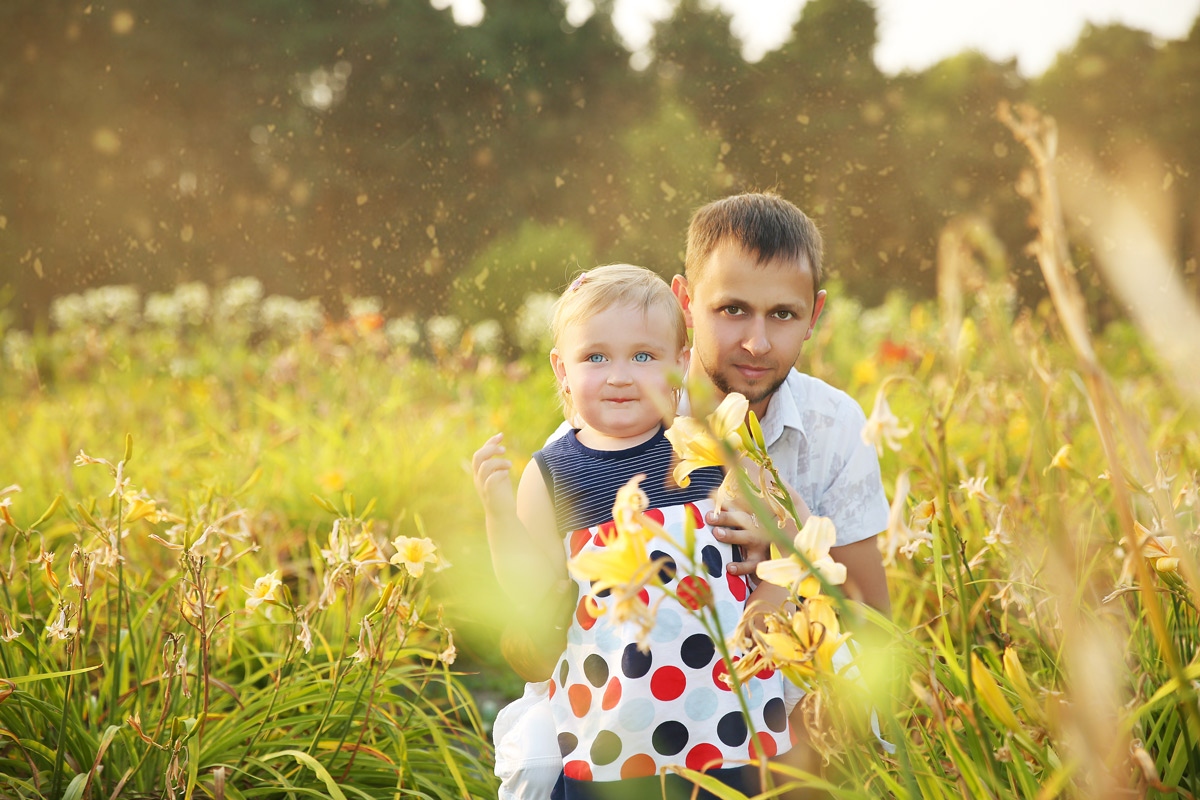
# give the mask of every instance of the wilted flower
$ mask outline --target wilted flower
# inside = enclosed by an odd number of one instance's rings
[[[766,619],[766,630],[752,632],[755,644],[735,666],[735,672],[739,680],[745,680],[767,667],[779,668],[794,683],[804,686],[815,674],[832,673],[834,653],[850,638],[850,633],[842,633],[832,601],[828,596],[819,595],[805,601],[789,619],[774,614]]]
[[[400,536],[393,540],[393,544],[397,552],[391,558],[389,562],[397,566],[403,566],[413,578],[420,578],[424,571],[426,563],[437,563],[436,546],[429,538]]]
[[[912,426],[902,427],[899,420],[892,412],[886,398],[887,380],[879,388],[876,395],[874,407],[861,432],[862,441],[866,444],[874,446],[878,455],[882,457],[884,445],[895,452],[900,450],[899,440],[912,432]]]
[[[907,519],[907,501],[910,489],[909,471],[904,471],[898,476],[894,495],[889,510],[888,524],[884,536],[878,541],[884,565],[894,565],[898,552],[910,558],[921,545],[932,541],[932,537],[926,528],[933,515],[933,504],[930,500],[922,502],[914,509],[911,526]]]
[[[0,640],[7,644],[19,638],[23,633],[23,627],[19,629],[14,629],[8,617],[0,610],[0,619],[3,623],[4,632],[0,636]]]
[[[59,606],[59,612],[57,617],[54,622],[47,626],[44,633],[47,638],[53,638],[61,641],[69,638],[76,634],[76,629],[68,624],[73,616],[70,605],[70,604],[65,603]]]
[[[303,650],[306,654],[311,652],[313,647],[312,634],[307,614],[298,619],[298,628],[296,636],[298,642]]]
[[[360,623],[360,633],[358,638],[356,651],[352,654],[352,658],[356,663],[361,664],[369,662],[373,657],[375,646],[373,631],[368,617],[363,617]]]
[[[677,417],[665,434],[680,459],[673,472],[674,481],[681,487],[689,486],[691,472],[707,466],[723,466],[726,461],[725,444],[740,452],[744,450],[743,440],[738,431],[744,423],[749,405],[747,399],[739,393],[729,393],[714,412],[701,421],[691,417]]]
[[[280,591],[282,584],[278,577],[277,569],[255,580],[254,586],[250,589],[246,604],[246,609],[252,611],[264,603],[278,603],[280,599]]]
[[[995,500],[986,492],[985,487],[987,480],[987,476],[976,476],[960,482],[959,489],[965,492],[968,496],[982,501],[995,502]]]
[[[794,539],[793,546],[807,560],[807,565],[795,552],[785,557],[762,561],[757,568],[757,575],[762,580],[786,588],[802,597],[813,598],[820,594],[822,583],[817,574],[829,584],[842,584],[846,579],[846,567],[833,560],[828,551],[836,542],[836,530],[831,520],[825,517],[811,515]]]
[[[457,651],[453,641],[453,634],[447,631],[447,645],[438,656],[438,660],[448,666],[452,665],[456,659]]]

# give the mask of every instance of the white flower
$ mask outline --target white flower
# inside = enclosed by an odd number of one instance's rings
[[[246,609],[252,611],[264,603],[277,603],[280,599],[279,591],[283,584],[278,577],[278,571],[273,571],[257,579],[246,600]]]
[[[900,450],[899,440],[912,432],[912,426],[902,427],[898,418],[892,412],[885,395],[887,380],[879,388],[876,395],[874,407],[861,432],[861,438],[864,443],[875,447],[878,456],[882,456],[884,445],[895,452]]]

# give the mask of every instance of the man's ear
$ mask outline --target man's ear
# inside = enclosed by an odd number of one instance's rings
[[[673,278],[671,284],[672,291],[676,298],[684,314],[686,325],[689,329],[693,328],[693,320],[690,308],[691,303],[687,279],[682,275],[677,274]]]
[[[815,299],[813,310],[810,320],[810,325],[805,337],[806,342],[812,335],[818,320],[823,310],[826,299],[826,290],[820,290]]]
[[[677,361],[678,368],[680,369],[681,375],[687,376],[690,359],[691,351],[689,347],[684,347],[680,352]]]

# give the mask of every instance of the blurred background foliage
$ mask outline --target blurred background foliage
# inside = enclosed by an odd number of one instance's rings
[[[237,275],[258,278],[267,292],[317,298],[335,314],[346,296],[377,296],[388,316],[454,314],[466,320],[511,317],[513,305],[532,291],[556,289],[575,269],[610,260],[642,263],[668,275],[680,269],[686,218],[702,202],[735,190],[773,188],[812,213],[827,235],[829,266],[847,294],[872,307],[895,287],[914,297],[934,296],[938,236],[949,220],[969,212],[987,221],[1010,256],[1022,300],[1042,297],[1041,277],[1024,250],[1027,210],[1012,188],[1024,160],[995,116],[998,100],[1029,101],[1058,119],[1065,143],[1115,171],[1136,160],[1148,189],[1170,196],[1169,245],[1193,291],[1200,237],[1200,25],[1184,40],[1163,42],[1123,26],[1091,27],[1041,77],[1024,78],[1015,65],[966,51],[919,73],[883,74],[873,62],[878,13],[868,0],[808,0],[787,44],[747,64],[725,16],[699,0],[684,0],[656,32],[648,67],[635,69],[613,26],[609,1],[576,28],[559,0],[491,2],[480,25],[465,28],[425,0],[213,0],[209,2],[14,0],[0,8],[0,302],[13,324],[32,328],[47,317],[52,297],[101,285],[131,284],[148,293],[196,280],[215,286]],[[1097,314],[1114,313],[1082,239],[1075,256]]]

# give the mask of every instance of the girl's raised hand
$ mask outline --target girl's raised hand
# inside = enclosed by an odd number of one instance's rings
[[[513,503],[513,491],[509,476],[512,465],[511,461],[503,457],[505,450],[502,444],[503,433],[497,433],[488,439],[473,455],[472,463],[475,489],[488,511],[511,507]]]

